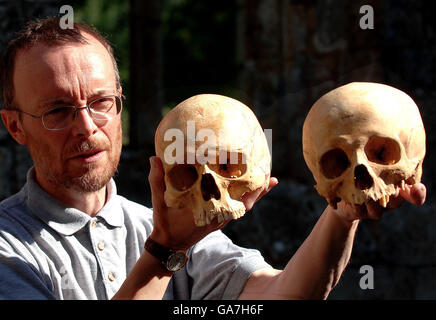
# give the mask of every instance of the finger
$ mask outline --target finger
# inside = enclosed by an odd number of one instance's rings
[[[261,190],[260,194],[257,195],[254,202],[256,202],[259,200],[273,188],[277,185],[278,185],[278,179],[274,177],[270,178],[268,176],[269,180],[269,183],[266,189],[261,189],[260,192]]]
[[[273,177],[271,177],[269,183],[267,190],[264,192],[266,193],[268,192],[273,188],[278,185],[279,182],[277,178]]]
[[[273,177],[269,179],[269,183],[267,188],[265,189],[263,188],[259,188],[252,192],[245,193],[242,197],[242,200],[245,206],[247,211],[251,210],[251,209],[257,201],[258,201],[273,188],[277,185],[278,185],[278,179],[274,177]]]
[[[242,202],[244,203],[246,210],[247,211],[251,210],[251,209],[257,200],[260,196],[261,193],[264,192],[263,188],[259,188],[254,191],[245,193],[242,197]]]
[[[162,164],[159,158],[153,155],[150,159],[150,172],[148,178],[150,186],[152,197],[152,204],[154,209],[158,210],[166,207],[164,200],[165,184],[164,177],[164,173]]]
[[[420,205],[424,204],[426,197],[426,189],[425,185],[421,183],[416,183],[418,184],[410,185],[405,185],[405,186],[404,190],[400,190],[400,195],[407,201],[415,205],[421,206]]]

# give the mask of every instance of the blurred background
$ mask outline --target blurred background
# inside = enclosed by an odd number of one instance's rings
[[[310,232],[328,203],[315,192],[313,178],[302,157],[301,132],[305,117],[313,103],[325,93],[341,85],[354,81],[381,82],[403,90],[413,98],[420,108],[427,134],[427,154],[424,164],[423,182],[427,186],[428,196],[425,206],[417,207],[408,204],[376,221],[364,221],[360,224],[350,264],[329,299],[436,299],[436,220],[434,204],[435,153],[436,47],[436,8],[431,1],[391,0],[348,1],[344,0],[234,0],[212,1],[186,0],[90,0],[72,1],[0,0],[0,51],[28,19],[57,15],[61,6],[67,4],[73,7],[75,20],[91,24],[101,31],[114,46],[126,98],[123,114],[124,146],[119,172],[115,178],[121,195],[147,206],[151,205],[147,178],[149,170],[148,157],[154,154],[153,136],[158,123],[169,110],[188,97],[201,93],[218,93],[238,99],[252,108],[264,128],[272,129],[273,173],[281,183],[240,220],[233,221],[223,230],[236,244],[260,250],[267,261],[277,268],[283,268]],[[31,161],[25,149],[14,142],[0,123],[0,201],[22,188]],[[359,23],[364,14],[358,13],[362,5],[371,5],[374,11],[374,29],[361,29]],[[363,265],[370,265],[374,271],[374,288],[365,290],[358,285],[363,275],[359,271]]]

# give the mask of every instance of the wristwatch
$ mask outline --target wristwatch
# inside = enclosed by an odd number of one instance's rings
[[[161,245],[149,237],[146,241],[144,247],[148,252],[159,260],[165,267],[169,272],[174,272],[183,268],[188,260],[188,257],[185,252],[181,251],[177,251],[173,250]]]

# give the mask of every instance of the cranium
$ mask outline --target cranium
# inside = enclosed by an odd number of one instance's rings
[[[357,83],[348,84],[331,91],[323,96],[313,105],[306,118],[303,128],[303,152],[305,160],[316,181],[316,189],[334,208],[341,199],[352,205],[361,205],[369,201],[377,201],[385,208],[391,196],[397,193],[397,188],[404,188],[405,183],[411,184],[420,182],[422,173],[422,165],[425,154],[425,131],[418,107],[410,97],[402,91],[386,85],[374,83]]]
[[[182,102],[173,109],[163,118],[156,131],[155,140],[156,155],[161,158],[164,168],[166,189],[164,198],[168,207],[179,208],[190,207],[194,214],[194,221],[197,226],[203,226],[210,223],[216,216],[220,223],[226,219],[236,219],[245,214],[245,207],[241,199],[245,193],[262,187],[266,188],[268,184],[266,177],[270,172],[271,157],[265,135],[256,117],[250,108],[238,101],[225,96],[210,94],[200,94],[192,97]]]

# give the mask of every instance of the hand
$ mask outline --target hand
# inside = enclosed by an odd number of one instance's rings
[[[380,219],[384,212],[388,212],[400,207],[404,200],[405,200],[415,205],[419,206],[424,204],[426,197],[426,189],[425,185],[421,183],[418,183],[413,185],[405,185],[404,190],[397,188],[397,195],[391,196],[386,208],[383,208],[378,202],[370,201],[360,206],[356,206],[355,210],[351,205],[346,203],[343,201],[339,202],[337,210],[338,215],[347,221],[351,221],[363,219]]]
[[[267,188],[266,189],[260,188],[251,192],[245,193],[242,197],[242,201],[246,207],[246,211],[249,211],[257,201],[258,201],[273,188],[278,184],[278,180],[274,177],[270,178],[270,176],[266,174],[266,179],[269,179],[269,184]]]
[[[210,224],[200,227],[196,226],[194,222],[193,212],[188,208],[178,209],[167,207],[164,200],[165,184],[163,167],[160,158],[154,156],[150,158],[150,167],[149,180],[152,196],[152,200],[154,224],[154,228],[151,235],[152,239],[165,246],[173,249],[182,250],[186,250],[210,233],[224,227],[230,220],[226,220],[220,223],[215,218]],[[274,187],[278,182],[276,178],[271,178],[268,188],[264,190],[261,188],[252,192],[244,194],[242,201],[243,201],[247,212],[251,209],[255,203]]]

